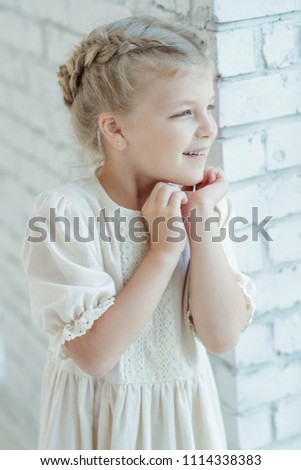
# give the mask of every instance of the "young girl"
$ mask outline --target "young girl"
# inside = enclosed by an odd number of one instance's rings
[[[239,271],[229,237],[228,224],[233,214],[233,206],[227,194],[228,184],[221,168],[205,167],[208,154],[217,133],[217,127],[212,115],[214,95],[214,68],[206,53],[204,43],[194,34],[173,24],[163,23],[152,16],[127,18],[93,30],[73,51],[66,65],[60,66],[58,75],[65,103],[70,110],[76,134],[83,147],[99,158],[91,176],[66,183],[36,196],[30,216],[39,218],[28,223],[22,248],[22,261],[29,280],[31,307],[34,320],[51,338],[43,379],[39,449],[226,449],[226,441],[217,391],[206,350],[219,354],[234,347],[241,333],[250,323],[254,309],[255,286],[251,279]],[[44,223],[37,228],[35,221]]]

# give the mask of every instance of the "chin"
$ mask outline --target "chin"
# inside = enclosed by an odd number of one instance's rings
[[[192,186],[197,184],[201,182],[204,176],[204,171],[200,172],[197,173],[192,176],[183,176],[179,182],[176,183],[185,186]]]

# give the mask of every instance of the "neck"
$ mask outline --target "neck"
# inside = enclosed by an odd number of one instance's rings
[[[98,179],[111,199],[116,203],[129,209],[140,211],[144,203],[148,197],[157,181],[145,181],[141,178],[136,177],[132,174],[122,168],[115,168],[107,162],[97,171],[96,175]]]

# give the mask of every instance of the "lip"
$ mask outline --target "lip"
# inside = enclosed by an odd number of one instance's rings
[[[197,160],[199,161],[206,160],[207,157],[206,156],[205,152],[197,155],[187,155],[183,153],[182,155],[185,157],[189,158],[191,160]]]
[[[183,153],[182,154],[183,156],[188,158],[191,160],[202,161],[206,160],[207,157],[206,152],[208,151],[209,147],[205,148],[201,148],[197,150],[191,150],[187,152],[193,152],[198,153],[200,154],[192,155],[187,155]],[[202,153],[199,153],[200,152]]]
[[[194,150],[189,150],[186,152],[193,152],[195,153],[202,152],[202,153],[207,151],[209,148],[209,147],[205,148],[202,148]]]

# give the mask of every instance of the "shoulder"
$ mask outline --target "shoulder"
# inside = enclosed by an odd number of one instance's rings
[[[68,213],[72,213],[73,215],[84,216],[86,217],[90,215],[94,216],[100,209],[101,204],[97,193],[95,190],[95,182],[92,180],[81,179],[76,181],[70,181],[45,191],[41,192],[35,196],[31,212],[37,215],[47,212],[51,209],[55,210],[59,214]]]

